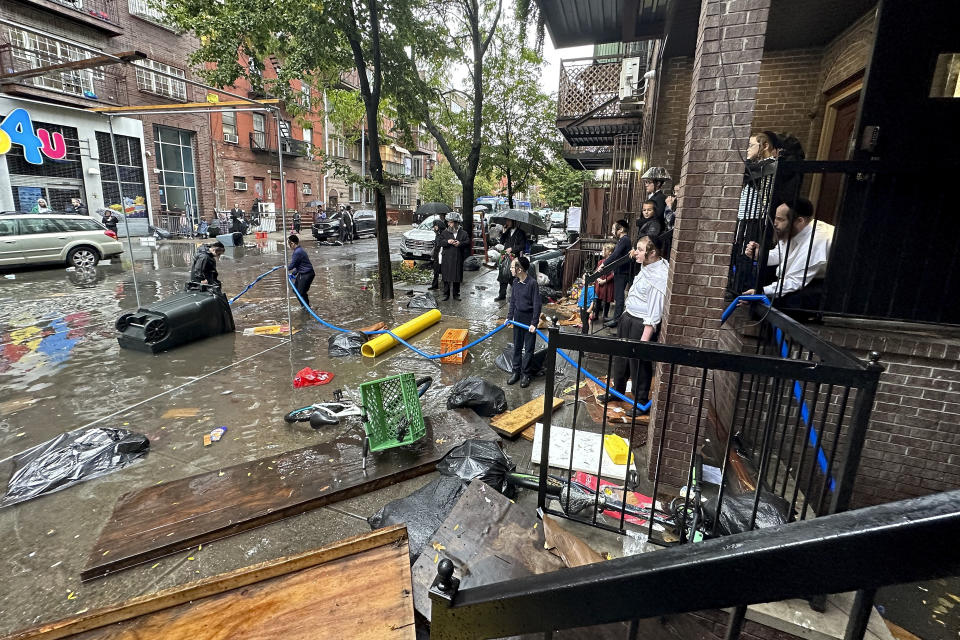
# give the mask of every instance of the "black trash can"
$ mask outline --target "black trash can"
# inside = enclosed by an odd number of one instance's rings
[[[121,347],[146,352],[155,353],[197,340],[234,331],[235,327],[229,304],[219,287],[188,282],[185,290],[153,305],[149,308],[141,308],[135,313],[122,314],[114,324],[119,333],[118,340]]]

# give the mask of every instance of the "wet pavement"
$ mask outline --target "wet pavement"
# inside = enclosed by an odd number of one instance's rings
[[[429,475],[343,502],[83,584],[78,576],[118,497],[128,491],[323,442],[336,436],[336,428],[319,432],[304,424],[288,425],[281,417],[293,408],[332,398],[334,389],[359,402],[359,383],[405,372],[433,376],[435,385],[421,400],[425,416],[442,414],[450,386],[464,376],[481,373],[505,389],[511,409],[542,393],[542,378],[526,389],[505,386],[506,375],[492,363],[511,338],[507,330],[473,349],[463,367],[427,360],[400,346],[375,359],[328,357],[326,343],[332,332],[309,317],[293,299],[294,338],[241,334],[246,328],[287,322],[283,270],[266,277],[232,306],[238,332],[200,341],[155,355],[119,349],[114,328],[116,317],[138,306],[127,253],[122,264],[101,265],[91,272],[66,271],[61,267],[23,269],[0,281],[0,479],[9,476],[10,456],[64,432],[90,425],[122,427],[147,435],[152,445],[146,458],[121,471],[0,510],[0,635],[257,562],[307,550],[344,537],[370,531],[365,519],[388,501],[408,494],[431,479]],[[313,306],[326,321],[354,329],[382,320],[395,327],[421,312],[404,308],[408,291],[425,291],[428,284],[396,283],[396,300],[381,301],[375,291],[376,246],[373,238],[342,247],[304,243],[317,272],[310,294]],[[446,328],[469,328],[471,340],[500,325],[507,308],[493,301],[497,286],[493,270],[467,272],[461,302],[441,303],[442,320],[416,337],[418,347],[436,354]],[[180,240],[133,248],[142,307],[181,290],[187,280],[196,242]],[[249,248],[229,248],[218,266],[225,293],[231,297],[259,275],[283,261],[282,244],[274,239]],[[294,374],[306,366],[335,374],[327,386],[293,389]],[[522,440],[509,448],[520,469],[529,469],[529,444]],[[221,441],[204,448],[203,434],[220,425],[229,428]],[[163,417],[170,409],[196,409],[193,417]],[[391,246],[397,246],[402,228],[391,228]]]

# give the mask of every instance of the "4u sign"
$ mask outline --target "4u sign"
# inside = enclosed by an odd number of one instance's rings
[[[65,159],[67,151],[65,141],[61,133],[57,132],[52,133],[43,128],[35,129],[29,114],[25,109],[17,108],[10,112],[0,123],[0,155],[7,154],[15,143],[23,148],[24,158],[28,163],[38,165],[43,164],[43,156],[56,160]]]

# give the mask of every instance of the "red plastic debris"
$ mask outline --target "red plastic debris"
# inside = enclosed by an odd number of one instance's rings
[[[334,378],[334,374],[330,372],[315,370],[309,367],[306,367],[297,372],[292,385],[296,388],[327,384]]]

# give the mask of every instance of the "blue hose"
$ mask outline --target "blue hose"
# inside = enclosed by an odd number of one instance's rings
[[[252,288],[256,284],[262,279],[271,273],[272,273],[283,266],[279,265],[266,272],[257,277],[256,279],[246,286],[246,288],[230,300],[229,303],[231,305],[239,298]]]

